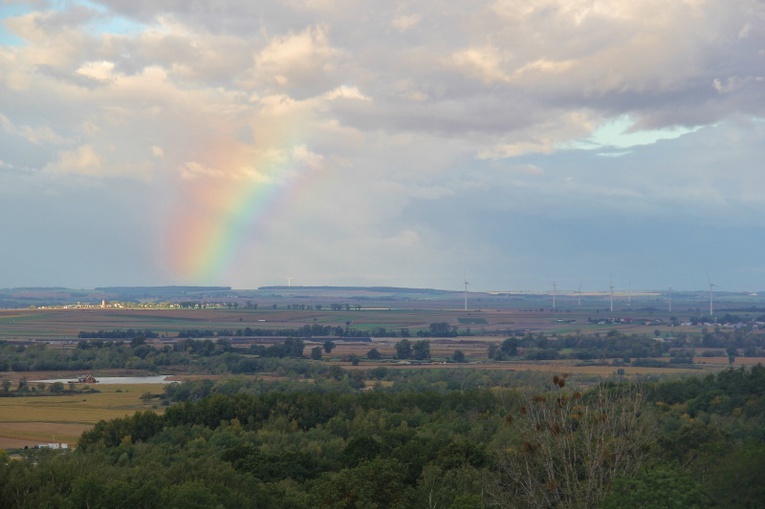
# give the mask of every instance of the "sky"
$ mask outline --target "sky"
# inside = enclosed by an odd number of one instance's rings
[[[765,2],[761,0],[423,0],[412,1],[272,0],[0,0],[0,287],[47,286],[225,285],[243,289],[272,285],[348,285],[402,286],[460,290],[468,280],[473,290],[492,291],[569,291],[704,289],[711,282],[721,291],[765,291]]]

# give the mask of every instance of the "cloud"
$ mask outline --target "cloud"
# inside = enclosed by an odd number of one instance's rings
[[[102,60],[102,61],[84,63],[80,68],[75,71],[78,74],[97,81],[105,81],[109,80],[115,67],[114,63]]]
[[[6,133],[16,135],[31,143],[38,145],[43,143],[60,144],[64,143],[64,138],[56,133],[49,126],[33,127],[26,125],[17,126],[6,116],[0,113],[0,124]]]
[[[404,32],[411,29],[419,24],[422,18],[419,14],[410,14],[408,15],[400,15],[393,19],[392,25],[397,31]]]
[[[528,247],[575,218],[610,233],[616,219],[629,219],[638,231],[651,231],[649,225],[680,216],[693,232],[693,217],[752,226],[763,210],[761,164],[765,92],[762,66],[765,8],[759,1],[681,0],[676,2],[611,0],[494,0],[471,2],[436,0],[369,5],[351,0],[281,1],[96,0],[30,5],[1,21],[19,42],[0,46],[0,187],[20,202],[37,192],[59,197],[39,206],[53,210],[81,189],[97,186],[141,204],[152,195],[151,212],[168,224],[188,206],[218,213],[205,191],[225,196],[246,182],[264,185],[279,204],[243,227],[241,252],[220,275],[254,286],[261,282],[242,260],[255,258],[286,272],[301,260],[283,253],[310,252],[312,277],[323,282],[397,279],[417,272],[426,286],[438,286],[437,271],[461,271],[469,258],[488,266],[505,266],[505,258],[537,267],[512,238],[515,234]],[[125,216],[125,229],[139,232],[147,226]]]
[[[345,99],[351,99],[367,101],[371,99],[366,96],[356,87],[341,86],[335,89],[334,89],[329,92],[324,96],[326,100]]]
[[[320,26],[308,28],[299,33],[292,33],[272,39],[270,43],[255,56],[255,64],[254,75],[257,82],[264,80],[269,81],[273,80],[273,84],[290,89],[299,86],[306,85],[307,80],[317,80],[325,81],[329,79],[334,67],[332,62],[335,51],[330,44],[326,29]]]
[[[53,173],[66,173],[93,176],[101,174],[102,163],[102,159],[96,152],[93,146],[89,145],[83,145],[74,150],[60,152],[58,155],[58,160],[46,166],[45,171]]]

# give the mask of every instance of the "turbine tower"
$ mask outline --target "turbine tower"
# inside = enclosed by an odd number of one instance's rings
[[[672,287],[669,287],[669,292],[668,307],[668,311],[671,312],[672,312]]]
[[[613,287],[612,275],[609,283],[610,295],[610,312],[613,312],[613,291],[614,285]]]
[[[555,281],[553,281],[553,304],[552,308],[555,309],[556,309],[556,304],[557,290],[557,286]]]
[[[712,283],[707,272],[707,277],[709,286],[710,302],[709,313],[710,317],[713,316],[713,289],[716,285]]]
[[[468,288],[471,284],[467,281],[465,271],[463,271],[464,283],[464,310],[467,311],[468,309],[468,299],[467,301]]]
[[[291,284],[292,276],[287,276],[288,286],[289,287],[291,287]]]
[[[581,306],[581,293],[582,283],[581,281],[577,291],[578,299],[578,306]]]
[[[631,306],[631,281],[629,281],[628,284],[628,306]]]

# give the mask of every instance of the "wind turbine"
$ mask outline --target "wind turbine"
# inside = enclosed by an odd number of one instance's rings
[[[672,287],[669,287],[669,292],[668,307],[668,311],[671,312],[672,312]]]
[[[613,287],[612,275],[609,283],[610,295],[610,312],[613,312],[613,291],[614,285]]]
[[[288,286],[289,287],[291,287],[291,284],[292,276],[287,276]]]
[[[581,306],[581,291],[582,283],[581,281],[577,291],[578,299],[578,306]]]
[[[472,286],[467,280],[465,271],[463,271],[464,283],[464,310],[467,311],[468,309],[468,303],[467,298],[468,290],[468,286]]]
[[[628,281],[628,306],[631,306],[631,281]]]
[[[553,281],[553,309],[556,309],[556,304],[557,290],[557,286],[555,281]]]
[[[707,277],[709,286],[710,298],[710,310],[709,312],[710,316],[713,316],[713,289],[716,285],[711,282],[708,272],[706,273]]]

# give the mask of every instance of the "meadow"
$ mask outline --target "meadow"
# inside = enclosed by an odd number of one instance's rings
[[[43,443],[64,442],[73,448],[82,432],[92,428],[99,420],[125,417],[137,411],[151,409],[162,412],[157,406],[155,400],[140,398],[147,393],[161,394],[163,384],[136,384],[134,385],[96,385],[98,393],[80,393],[52,396],[0,397],[0,449],[21,448]]]

